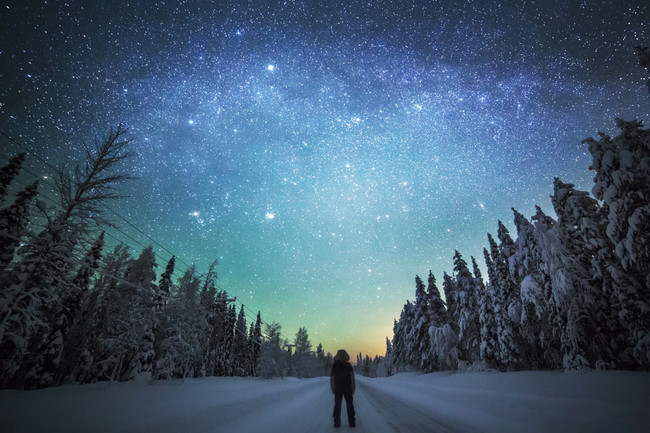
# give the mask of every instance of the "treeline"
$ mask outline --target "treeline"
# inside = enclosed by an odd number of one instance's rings
[[[500,220],[496,238],[488,234],[489,247],[483,249],[489,280],[485,283],[474,256],[470,266],[456,250],[452,275],[443,273],[442,287],[445,298],[444,302],[433,273],[429,272],[426,286],[418,275],[415,279],[415,302],[407,301],[394,327],[394,338],[388,342],[383,368],[387,374],[410,369],[418,369],[426,372],[460,368],[512,370],[531,369],[575,369],[592,368],[647,369],[650,365],[650,133],[640,122],[616,120],[621,134],[614,138],[601,134],[599,140],[585,139],[593,159],[591,169],[595,171],[593,196],[555,178],[551,200],[557,219],[547,215],[538,207],[530,220],[513,208],[517,236],[514,240]]]
[[[354,367],[355,373],[367,377],[372,377],[370,378],[388,376],[383,368],[383,357],[376,356],[372,358],[368,355],[363,355],[362,353],[358,353],[356,360],[356,364]]]
[[[119,197],[116,188],[131,177],[123,171],[123,162],[130,157],[124,128],[120,126],[103,141],[87,149],[85,163],[70,174],[60,170],[52,186],[57,197],[50,205],[38,196],[38,181],[25,186],[11,201],[9,190],[16,187],[25,155],[18,155],[0,170],[0,239],[0,388],[31,389],[66,383],[86,383],[100,381],[123,381],[137,378],[164,379],[220,375],[259,376],[270,377],[290,374],[306,376],[320,374],[318,366],[327,362],[327,356],[312,353],[306,329],[302,328],[296,337],[296,353],[291,353],[277,323],[263,324],[260,314],[248,325],[243,303],[237,313],[234,301],[226,292],[217,290],[216,261],[205,275],[199,275],[194,265],[175,278],[176,259],[172,256],[158,280],[156,257],[152,247],[146,247],[135,258],[126,246],[119,244],[108,253],[104,253],[106,221],[103,216],[106,202]]]
[[[274,358],[264,358],[260,360],[260,365],[259,370],[261,375],[265,377],[270,377],[274,376],[279,377],[289,376],[301,378],[305,378],[321,376],[329,376],[333,361],[333,356],[330,352],[325,353],[321,344],[319,343],[314,352],[311,345],[306,327],[301,327],[297,332],[291,345],[286,339],[282,345],[288,349]],[[279,325],[275,324],[272,326],[277,326],[279,330]]]

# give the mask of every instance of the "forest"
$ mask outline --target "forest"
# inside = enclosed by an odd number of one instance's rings
[[[601,132],[598,140],[591,137],[582,141],[593,159],[590,168],[594,173],[592,193],[575,189],[576,185],[554,178],[551,201],[556,218],[548,215],[537,205],[535,214],[529,219],[513,208],[516,235],[514,239],[502,221],[498,222],[497,236],[487,233],[488,246],[482,250],[488,274],[485,280],[474,257],[470,258],[472,268],[456,249],[452,274],[443,273],[442,285],[444,301],[433,272],[429,271],[426,287],[420,276],[415,276],[415,302],[407,301],[393,327],[393,339],[386,339],[386,357],[380,360],[358,357],[364,371],[371,375],[390,375],[400,371],[418,370],[426,372],[454,369],[465,371],[499,370],[503,371],[557,369],[615,369],[648,370],[650,366],[650,131],[639,121],[615,120],[620,134],[613,138]],[[650,72],[650,50],[644,46],[636,46],[640,66]],[[646,84],[650,94],[650,77]]]
[[[457,250],[453,258],[454,268],[452,274],[444,273],[442,282],[443,300],[434,273],[429,272],[426,285],[418,275],[415,279],[415,302],[407,301],[394,325],[394,338],[387,342],[387,353],[381,368],[388,374],[399,371],[418,369],[426,372],[459,368],[476,370],[495,369],[506,371],[540,369],[649,369],[650,360],[650,132],[640,122],[616,120],[621,134],[613,138],[602,133],[599,140],[592,139],[583,140],[593,158],[591,169],[595,171],[593,196],[555,177],[551,199],[556,218],[549,216],[539,206],[530,220],[513,208],[516,237],[499,220],[496,238],[488,233],[488,246],[483,251],[489,279],[485,282],[475,258],[471,257],[471,267]]]
[[[146,247],[135,257],[126,245],[119,243],[105,253],[105,228],[111,224],[105,216],[107,203],[120,197],[119,186],[131,178],[123,169],[123,162],[132,156],[126,129],[120,125],[103,140],[86,149],[86,160],[72,174],[60,169],[52,186],[58,199],[48,202],[39,196],[39,181],[25,185],[18,178],[26,155],[21,153],[0,169],[0,199],[7,204],[0,212],[0,388],[33,389],[56,385],[90,383],[99,381],[162,380],[209,376],[255,376],[270,377],[290,375],[301,377],[325,374],[333,356],[323,353],[321,344],[313,353],[306,328],[299,329],[292,344],[282,335],[280,324],[263,322],[260,311],[248,325],[244,303],[237,312],[236,300],[217,287],[217,261],[213,262],[205,275],[200,275],[193,264],[175,278],[176,257],[170,258],[157,282],[156,255],[152,246]],[[9,197],[12,183],[17,185],[14,200]]]

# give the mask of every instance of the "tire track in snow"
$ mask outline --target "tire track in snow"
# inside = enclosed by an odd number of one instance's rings
[[[314,399],[319,401],[318,395],[323,394],[325,389],[329,392],[329,382],[325,388],[323,379],[319,379],[324,384],[315,387],[317,379],[305,379],[291,384],[286,388],[273,392],[265,392],[264,381],[260,379],[260,389],[261,393],[230,400],[226,403],[219,403],[188,414],[187,416],[168,419],[147,425],[140,425],[126,430],[125,433],[183,433],[187,432],[196,433],[236,433],[259,432],[272,433],[277,431],[283,433],[294,432],[306,432],[311,430],[296,430],[292,421],[297,415],[291,408],[298,408],[303,413],[307,413],[309,408],[307,403]]]
[[[334,430],[331,415],[331,408],[329,404],[331,395],[328,378],[318,378],[316,379],[305,379],[306,385],[291,393],[285,392],[280,395],[270,395],[263,401],[258,400],[254,407],[249,406],[251,410],[241,414],[237,418],[225,423],[221,423],[210,433],[233,432],[246,432],[285,433],[328,432]]]
[[[355,395],[355,404],[357,415],[357,431],[379,433],[454,433],[454,431],[437,421],[432,413],[414,407],[385,392],[374,388],[371,384],[372,379],[357,378],[357,391]]]

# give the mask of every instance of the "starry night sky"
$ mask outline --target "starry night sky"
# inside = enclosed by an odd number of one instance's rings
[[[530,216],[536,203],[553,216],[549,197],[554,175],[583,189],[591,189],[590,155],[580,141],[601,131],[615,134],[614,117],[648,120],[648,98],[634,45],[648,45],[650,8],[645,1],[272,1],[68,1],[1,2],[0,16],[0,129],[52,164],[73,166],[84,155],[81,144],[103,136],[120,122],[129,127],[136,156],[128,166],[139,178],[122,188],[130,196],[110,206],[169,251],[156,247],[160,271],[172,253],[205,272],[210,261],[219,259],[219,285],[267,321],[278,321],[289,339],[304,325],[314,346],[321,342],[326,352],[344,348],[353,353],[384,354],[386,339],[406,299],[413,299],[415,273],[425,277],[430,268],[441,283],[443,270],[451,273],[454,249],[481,262],[487,232],[495,232],[499,218],[513,231],[511,206]],[[122,221],[122,231],[112,234],[138,251],[152,241]],[[51,176],[52,169],[33,156],[25,165],[40,176]],[[0,141],[3,156],[15,155],[20,149],[3,137]]]

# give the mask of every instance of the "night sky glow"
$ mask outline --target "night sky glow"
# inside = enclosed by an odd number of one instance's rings
[[[591,189],[590,156],[581,140],[602,131],[615,135],[614,117],[647,120],[649,102],[634,45],[648,45],[650,8],[646,1],[283,1],[50,1],[3,2],[0,18],[0,129],[54,165],[73,164],[83,156],[81,143],[104,135],[121,121],[129,127],[137,155],[131,167],[139,178],[124,189],[129,196],[111,206],[188,264],[195,261],[202,273],[218,258],[219,285],[269,322],[280,322],[285,337],[293,338],[299,326],[306,326],[314,348],[320,341],[329,353],[343,347],[352,353],[384,354],[386,339],[406,299],[413,299],[415,275],[451,273],[454,249],[482,263],[482,249],[501,218],[512,231],[512,206],[530,217],[536,204],[553,215],[549,197],[554,175],[583,189]],[[37,174],[50,177],[52,170],[30,155],[25,165]],[[21,150],[3,137],[0,142],[2,156],[12,156]],[[122,230],[146,246],[152,242],[123,222]],[[160,271],[171,255],[155,246]],[[138,252],[142,247],[117,231],[113,234]]]

